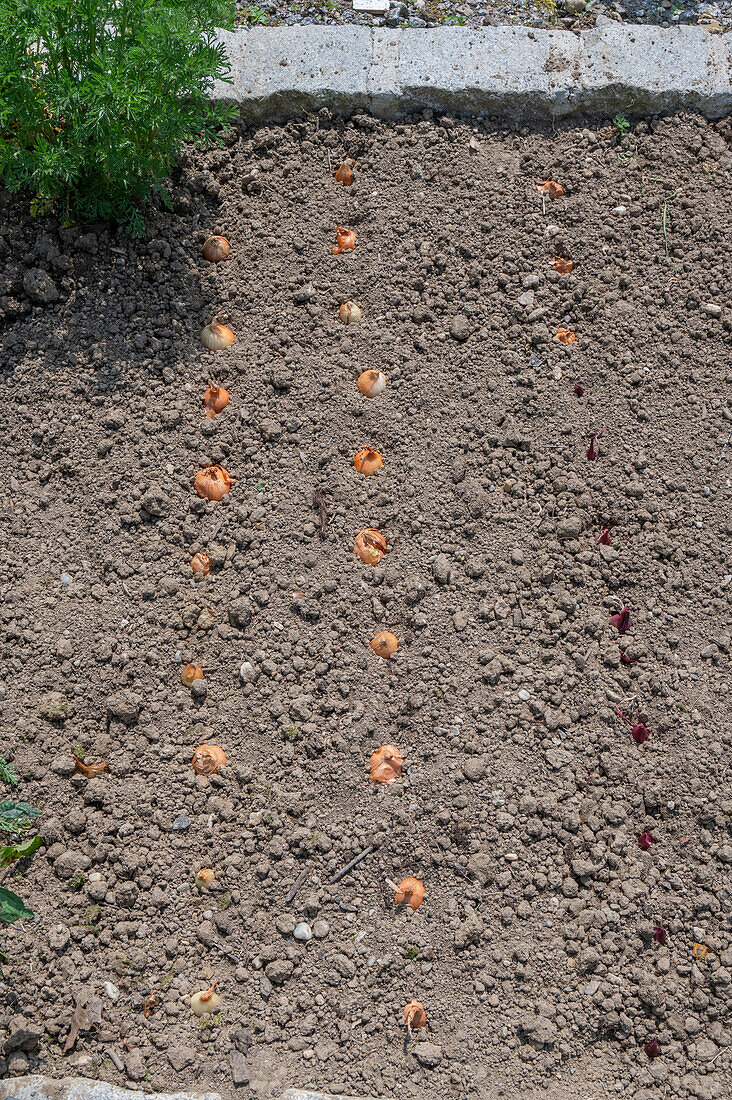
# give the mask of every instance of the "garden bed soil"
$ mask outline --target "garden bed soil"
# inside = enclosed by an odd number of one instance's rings
[[[187,156],[171,188],[174,212],[153,211],[142,241],[100,225],[82,230],[28,217],[27,203],[2,197],[2,324],[2,752],[21,780],[12,795],[39,807],[44,847],[3,879],[37,914],[7,929],[0,1003],[6,1074],[84,1075],[153,1090],[196,1089],[269,1098],[288,1085],[399,1098],[724,1098],[732,1087],[730,877],[730,513],[732,340],[730,126],[689,116],[638,121],[622,142],[608,122],[521,130],[426,116],[401,125],[323,113],[315,119],[251,131],[218,152]],[[368,780],[368,756],[384,741],[406,754],[405,780],[381,787]],[[236,481],[223,503],[204,502],[191,491],[197,469],[222,462]],[[390,551],[376,569],[354,559],[353,538],[366,525],[383,531]],[[386,880],[423,879],[427,900],[417,912],[396,910]],[[228,765],[211,778],[193,774],[192,751],[205,741],[224,747]],[[198,332],[216,313],[237,335],[230,350],[206,352]],[[217,980],[221,1013],[202,1024],[183,998]],[[230,405],[214,420],[203,418],[202,394],[213,378],[231,391]],[[231,239],[231,258],[215,268],[201,258],[202,241],[215,231]],[[415,996],[425,1005],[429,1027],[406,1041],[401,1008]],[[386,393],[369,402],[355,387],[364,368],[386,372]],[[383,469],[364,480],[352,458],[367,443],[383,454]],[[367,643],[386,628],[400,639],[392,661],[380,660]],[[356,229],[355,251],[331,254],[337,224]],[[353,187],[338,186],[332,173],[345,154],[357,161]],[[350,298],[364,310],[361,324],[343,327],[337,307]],[[212,574],[193,580],[188,562],[197,550],[211,556]],[[189,660],[205,670],[194,696],[179,680]],[[108,767],[90,780],[74,769],[80,753]],[[192,874],[204,866],[216,871],[210,892],[198,892]],[[558,180],[566,195],[555,201],[536,190],[541,180]],[[616,708],[651,731],[638,745]],[[622,635],[611,618],[627,604],[633,625]],[[323,539],[312,493],[320,488],[327,514]],[[367,856],[335,884],[331,877],[367,848]],[[555,339],[560,326],[577,333],[572,347]],[[559,256],[575,263],[565,276],[550,264]],[[76,1004],[80,1035],[68,1041]]]

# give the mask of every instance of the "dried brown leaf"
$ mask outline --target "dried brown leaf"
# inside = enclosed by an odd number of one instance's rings
[[[85,1008],[81,1005],[77,1004],[73,1014],[68,1035],[64,1043],[63,1052],[66,1053],[73,1049],[79,1037],[80,1031],[88,1029],[91,1025],[91,1021]]]
[[[78,770],[87,777],[92,777],[102,772],[107,766],[107,761],[102,761],[101,763],[89,765],[78,759],[75,759],[76,770]]]

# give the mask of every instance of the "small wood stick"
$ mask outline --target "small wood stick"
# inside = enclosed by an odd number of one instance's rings
[[[286,904],[290,904],[304,883],[309,873],[309,869],[305,868],[298,877],[295,882],[291,887],[286,897]]]
[[[356,856],[344,867],[329,879],[329,884],[333,884],[339,881],[354,867],[364,859],[374,850],[373,846],[369,846]]]

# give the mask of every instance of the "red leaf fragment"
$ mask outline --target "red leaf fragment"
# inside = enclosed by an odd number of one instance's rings
[[[639,744],[643,743],[650,738],[650,733],[644,723],[639,722],[632,725],[631,731],[631,735],[636,743]]]
[[[622,712],[619,707],[616,707],[616,713],[626,721],[631,727],[631,734],[635,742],[640,744],[646,741],[650,738],[650,733],[644,723],[640,722],[635,723]]]
[[[644,1051],[649,1058],[654,1058],[660,1055],[661,1049],[660,1045],[657,1040],[651,1040],[644,1045]]]
[[[609,546],[612,545],[611,540],[609,528],[605,528],[597,539],[597,544],[605,545]]]
[[[588,460],[593,461],[597,458],[599,452],[595,448],[595,441],[599,439],[603,434],[606,428],[603,425],[598,432],[590,435],[589,446],[586,451],[586,456]]]
[[[620,611],[611,615],[610,620],[610,625],[616,627],[619,633],[626,634],[633,625],[628,606],[624,606]]]
[[[574,385],[574,392],[577,397],[582,397],[584,392],[583,386],[579,383],[576,382]]]
[[[645,851],[651,848],[651,844],[655,842],[655,838],[647,830],[638,835],[637,841],[638,847]]]
[[[656,925],[654,928],[653,940],[661,945],[665,945],[667,941],[667,933],[665,929],[662,925]]]
[[[631,666],[637,662],[641,658],[635,657],[636,658],[631,658],[627,656],[621,650],[620,655],[620,659],[623,664]]]

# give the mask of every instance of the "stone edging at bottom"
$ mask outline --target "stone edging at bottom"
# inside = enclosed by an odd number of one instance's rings
[[[36,1075],[0,1080],[0,1100],[98,1100],[223,1100],[219,1093],[199,1093],[177,1092],[173,1094],[149,1093],[131,1090],[104,1082],[83,1078],[68,1077],[57,1079]],[[279,1100],[379,1100],[374,1097],[346,1097],[299,1089],[287,1089]]]
[[[231,84],[215,83],[214,97],[236,101],[244,118],[252,121],[290,117],[325,107],[348,113],[364,109],[384,118],[426,108],[513,118],[558,118],[576,114],[654,113],[694,108],[713,118],[732,110],[732,34],[716,35],[696,25],[665,29],[644,25],[624,25],[602,18],[596,28],[580,32],[534,30],[522,27],[445,27],[429,30],[316,26],[266,27],[220,32],[232,65]]]

